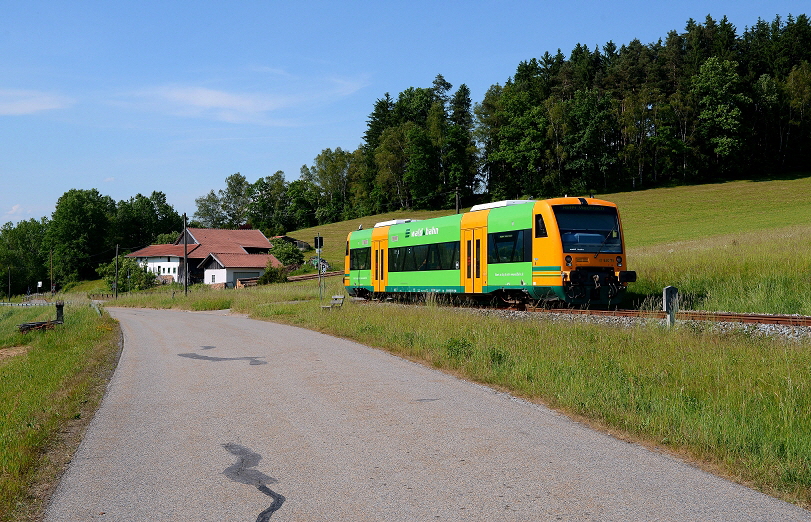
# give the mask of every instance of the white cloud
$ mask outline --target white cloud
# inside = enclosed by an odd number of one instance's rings
[[[369,84],[367,78],[352,78],[332,77],[309,80],[291,76],[280,70],[271,70],[278,76],[290,76],[286,80],[271,82],[273,88],[278,92],[238,92],[199,86],[169,85],[157,87],[134,93],[134,97],[140,101],[134,104],[148,110],[166,113],[176,116],[210,119],[232,123],[251,123],[265,125],[291,125],[290,113],[282,114],[287,109],[305,107],[311,109],[316,105],[330,104],[341,98],[351,95]]]
[[[108,177],[103,180],[106,183],[114,182],[115,181],[115,177]]]
[[[290,78],[293,78],[294,76],[283,69],[266,66],[255,66],[250,69],[255,72],[264,73]]]
[[[10,210],[5,213],[6,216],[11,217],[15,217],[23,215],[24,213],[23,207],[18,204],[13,206]]]
[[[4,90],[0,89],[0,115],[21,115],[30,114],[46,110],[60,109],[68,107],[74,103],[74,100],[64,96],[37,91],[29,90]]]
[[[339,96],[348,96],[369,85],[368,77],[356,78],[351,79],[336,77],[330,78],[330,81],[335,89],[335,94]]]
[[[235,123],[266,123],[267,113],[290,106],[295,104],[294,98],[286,96],[274,96],[266,94],[234,93],[202,87],[186,86],[166,86],[138,93],[140,97],[146,99],[153,108],[179,116],[200,117]]]

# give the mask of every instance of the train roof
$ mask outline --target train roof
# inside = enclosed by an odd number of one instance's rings
[[[374,226],[374,228],[389,226],[414,222],[420,221],[416,219],[408,219],[395,219],[377,223]]]
[[[522,204],[533,203],[536,201],[534,200],[504,200],[502,201],[494,202],[483,204],[475,205],[471,207],[470,212],[490,209]]]

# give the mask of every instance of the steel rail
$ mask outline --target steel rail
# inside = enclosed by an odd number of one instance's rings
[[[312,274],[308,274],[302,275],[292,276],[286,277],[289,282],[298,281],[316,279],[320,276],[317,272]],[[340,275],[344,275],[344,271],[333,271],[329,272],[321,273],[321,277],[331,277]]]
[[[754,324],[773,324],[778,325],[811,327],[811,317],[807,316],[792,315],[746,314],[722,312],[690,311],[681,311],[676,313],[676,320],[708,321],[721,322],[734,322]],[[666,313],[662,311],[628,310],[555,309],[535,308],[528,308],[529,311],[565,314],[619,317],[627,317],[657,319],[666,319]]]
[[[811,316],[768,314],[751,314],[720,312],[696,311],[678,311],[676,315],[676,321],[697,321],[732,322],[754,324],[766,324],[801,327],[811,327]],[[495,307],[502,310],[524,311],[540,313],[599,316],[606,317],[623,317],[645,319],[667,319],[667,314],[663,311],[640,310],[630,309],[603,310],[574,308],[553,308],[525,306]],[[359,301],[371,302],[369,299],[359,299]],[[486,308],[493,308],[490,306],[482,306]]]

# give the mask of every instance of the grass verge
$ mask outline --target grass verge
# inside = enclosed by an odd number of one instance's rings
[[[120,333],[117,323],[106,315],[100,316],[91,307],[67,305],[65,311],[65,323],[49,331],[19,334],[15,324],[52,318],[55,310],[51,307],[0,309],[0,353],[11,352],[18,354],[0,360],[0,410],[4,412],[0,422],[0,520],[7,521],[39,520],[60,473],[68,463],[90,418],[100,402],[107,381],[117,361]]]

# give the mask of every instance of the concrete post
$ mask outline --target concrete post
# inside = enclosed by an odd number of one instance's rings
[[[668,326],[671,327],[675,324],[676,314],[678,310],[678,288],[671,286],[666,286],[663,291],[663,309],[667,315]]]
[[[56,321],[62,323],[64,322],[64,315],[63,310],[64,306],[64,302],[60,301],[55,302],[56,310]]]

